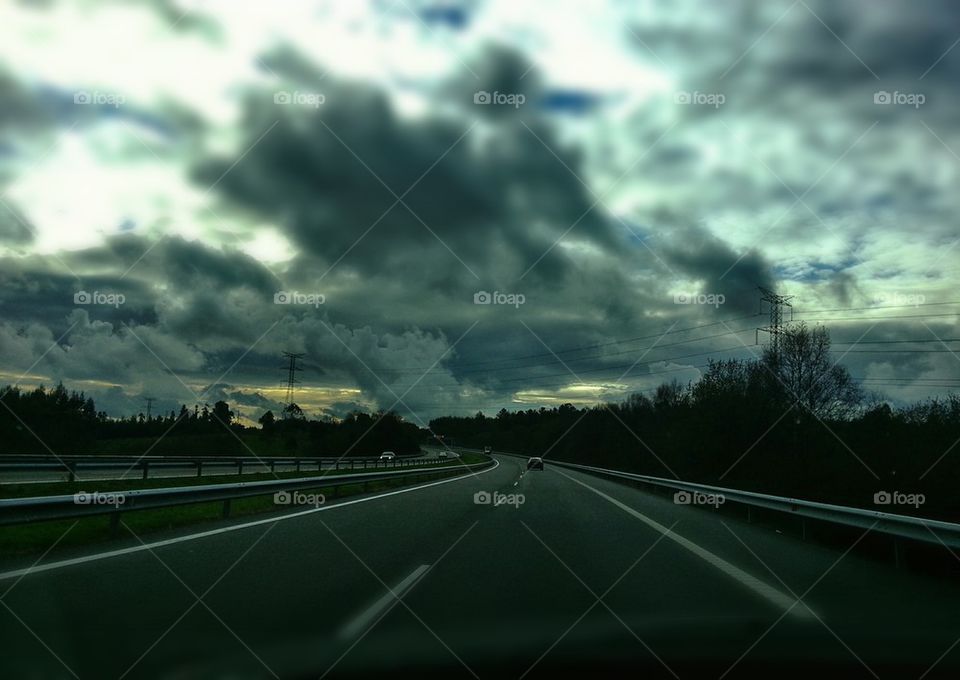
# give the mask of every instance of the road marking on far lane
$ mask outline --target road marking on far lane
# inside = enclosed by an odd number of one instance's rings
[[[805,603],[789,596],[686,538],[675,533],[665,526],[646,516],[605,493],[555,468],[555,472],[588,489],[649,526],[738,582],[791,615],[804,620],[815,620],[816,616]]]
[[[425,574],[431,565],[421,565],[410,574],[399,584],[365,610],[358,615],[342,628],[338,636],[342,639],[352,639],[367,629],[369,625],[380,618],[381,612],[385,615],[394,606],[400,601],[404,594],[412,588]]]
[[[474,478],[499,468],[499,461],[494,459],[496,465],[476,473],[467,473],[450,478],[375,495],[291,513],[275,517],[271,517],[159,541],[151,543],[143,543],[131,547],[113,550],[81,557],[46,563],[0,573],[0,581],[85,563],[162,547],[248,528],[287,520],[376,500],[453,482],[466,480],[472,474]]]

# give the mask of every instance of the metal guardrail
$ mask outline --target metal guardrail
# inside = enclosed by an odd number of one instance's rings
[[[951,547],[960,547],[960,524],[931,519],[773,495],[638,474],[604,468],[547,459],[546,464],[578,470],[598,475],[624,479],[679,491],[718,496],[729,502],[776,511],[802,518],[844,525],[865,530],[869,529],[896,537]],[[529,455],[498,451],[492,453],[527,458]]]
[[[0,454],[0,471],[31,472],[59,471],[67,473],[70,481],[75,481],[82,470],[104,470],[125,468],[129,471],[142,470],[142,479],[148,479],[150,469],[196,469],[196,476],[202,476],[204,467],[227,467],[236,468],[236,474],[243,474],[244,465],[251,468],[262,467],[274,472],[277,466],[293,466],[297,472],[315,467],[319,471],[326,465],[336,469],[370,469],[422,466],[432,462],[421,454],[398,456],[391,461],[381,461],[378,456],[368,457],[308,457],[202,456],[148,456],[126,455],[68,455],[60,456],[38,455]]]
[[[363,483],[413,476],[461,471],[466,472],[496,464],[491,459],[480,463],[447,465],[361,473],[311,476],[299,478],[132,490],[121,490],[105,492],[82,492],[78,494],[20,498],[0,499],[0,526],[61,519],[76,519],[99,514],[112,514],[116,523],[121,512],[169,507],[207,502],[224,501],[224,516],[229,514],[230,500],[266,495],[279,492]]]

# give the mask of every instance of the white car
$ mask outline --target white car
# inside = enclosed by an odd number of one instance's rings
[[[394,452],[390,451],[385,451],[380,454],[379,461],[390,461],[395,460],[396,456]]]
[[[444,459],[447,458],[447,452],[445,451],[440,451],[438,454],[438,458]]]

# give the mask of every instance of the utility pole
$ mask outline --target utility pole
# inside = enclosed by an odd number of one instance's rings
[[[156,400],[156,399],[152,397],[144,397],[144,402],[145,400],[147,408],[146,417],[148,421],[151,417],[152,405]]]
[[[783,306],[790,307],[790,322],[793,322],[793,307],[790,301],[794,296],[780,295],[764,287],[757,287],[761,294],[761,313],[763,309],[763,301],[767,302],[769,307],[769,319],[767,327],[758,327],[755,332],[755,342],[758,342],[758,335],[761,331],[769,334],[771,352],[776,360],[780,359],[781,341],[781,336],[784,331],[783,326]]]
[[[294,403],[295,385],[301,383],[296,377],[296,373],[303,370],[297,364],[298,360],[304,357],[305,353],[295,353],[284,351],[283,356],[288,359],[288,365],[285,367],[287,371],[286,398],[286,405],[289,406]]]

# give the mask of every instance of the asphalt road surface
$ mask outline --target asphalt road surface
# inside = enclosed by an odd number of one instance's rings
[[[21,564],[6,563],[0,576],[0,678],[123,678],[354,677],[395,672],[412,677],[555,677],[558,670],[595,677],[754,677],[759,668],[786,677],[843,666],[843,677],[956,677],[960,655],[960,587],[952,581],[896,568],[848,550],[809,543],[705,509],[674,505],[670,499],[547,463],[545,471],[524,472],[522,459],[498,456],[499,466],[474,476],[298,512],[278,522],[276,516],[203,527],[148,540],[149,549],[132,536],[124,553],[101,557],[92,552],[24,574]],[[496,494],[500,504],[476,502],[482,493]]]

